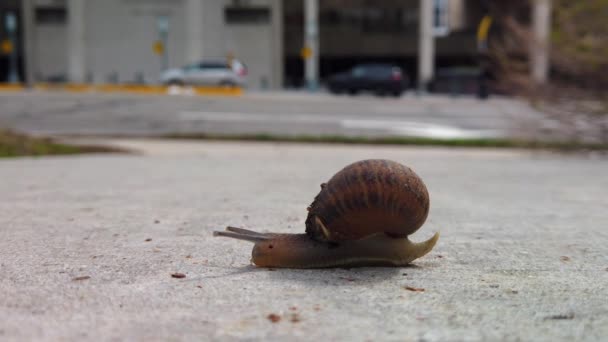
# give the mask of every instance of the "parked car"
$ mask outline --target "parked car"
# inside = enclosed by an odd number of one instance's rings
[[[246,86],[246,81],[247,69],[243,63],[236,59],[229,61],[217,59],[219,60],[206,60],[195,63],[179,68],[170,69],[163,72],[160,78],[161,83],[169,85],[204,85],[227,86]]]
[[[459,67],[451,67],[438,69],[433,80],[430,85],[430,91],[436,93],[448,93],[452,95],[466,94],[471,95],[476,95],[481,99],[485,99],[489,97],[489,81],[488,79],[491,75],[486,71],[478,67],[463,66]]]
[[[331,76],[328,81],[328,87],[331,92],[336,94],[346,92],[350,94],[355,94],[361,91],[372,91],[379,95],[390,94],[395,96],[399,96],[404,92],[408,85],[408,77],[404,73],[400,67],[389,64],[362,64],[356,66],[349,71]]]

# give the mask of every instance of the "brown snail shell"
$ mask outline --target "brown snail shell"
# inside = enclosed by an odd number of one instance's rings
[[[408,167],[390,160],[372,159],[355,162],[347,166],[333,176],[326,184],[322,184],[321,190],[309,207],[309,211],[306,221],[306,233],[312,238],[318,241],[330,241],[334,242],[359,239],[382,232],[393,237],[406,237],[420,228],[427,218],[430,204],[428,192],[425,185],[418,175]]]
[[[425,185],[417,174],[409,168],[394,161],[376,159],[356,162],[347,166],[332,177],[328,182],[321,185],[321,190],[308,209],[305,234],[262,233],[237,227],[227,227],[225,231],[216,231],[213,235],[228,237],[253,242],[252,261],[258,266],[267,267],[308,268],[372,266],[404,266],[430,252],[438,241],[439,233],[435,233],[430,239],[419,243],[411,242],[408,237],[422,226],[429,214],[429,195]]]

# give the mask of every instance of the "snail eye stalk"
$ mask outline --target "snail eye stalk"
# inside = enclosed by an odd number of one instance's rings
[[[257,232],[240,228],[228,226],[225,231],[214,231],[213,234],[214,236],[227,237],[256,243],[259,242],[269,240],[270,236],[267,234]]]

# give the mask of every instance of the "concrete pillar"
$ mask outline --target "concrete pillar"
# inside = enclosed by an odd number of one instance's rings
[[[37,66],[36,60],[37,52],[35,51],[36,43],[36,39],[34,21],[34,9],[32,0],[21,0],[22,5],[21,12],[23,32],[22,36],[25,55],[24,62],[25,66],[24,81],[27,87],[31,87],[34,82],[34,77]]]
[[[203,56],[203,7],[204,5],[203,0],[186,0],[186,18],[185,22],[186,32],[186,58],[188,63],[199,61]]]
[[[449,20],[448,19],[450,31],[456,31],[464,29],[466,25],[466,4],[464,0],[449,0],[448,4],[449,4],[448,14]]]
[[[283,87],[284,71],[284,62],[283,57],[284,53],[283,46],[283,5],[282,0],[274,0],[272,3],[272,67],[272,74],[271,87],[274,89],[279,89]]]
[[[419,36],[418,59],[418,92],[427,92],[429,83],[433,79],[435,59],[433,27],[434,9],[434,0],[419,0]]]
[[[310,55],[305,60],[305,79],[309,90],[316,90],[318,86],[319,73],[318,70],[319,48],[318,31],[318,0],[304,0],[305,23],[304,32],[304,36],[305,48],[309,49]]]
[[[67,0],[68,18],[68,77],[71,82],[80,83],[85,82],[86,75],[85,52],[86,54],[85,35],[85,0]]]
[[[549,39],[551,27],[551,0],[534,0],[532,4],[532,29],[534,38],[530,47],[531,75],[532,78],[536,83],[541,84],[546,83],[548,78],[549,64]]]

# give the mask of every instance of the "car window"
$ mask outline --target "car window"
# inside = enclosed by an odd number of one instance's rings
[[[379,65],[381,66],[377,66],[371,67],[369,73],[380,77],[390,77],[395,73],[401,73],[401,69],[398,67]]]
[[[204,62],[199,64],[199,68],[202,69],[208,69],[206,70],[212,69],[216,70],[221,69],[228,69],[228,66],[224,63],[206,62]]]
[[[373,67],[369,67],[369,74],[371,75],[380,76],[385,74],[385,68],[384,68],[380,66],[371,66]]]
[[[366,73],[365,67],[361,67],[355,67],[352,71],[352,75],[356,77],[361,77],[365,75]]]
[[[199,68],[199,64],[189,64],[191,65],[187,65],[182,68],[182,69],[187,70],[195,70]]]

